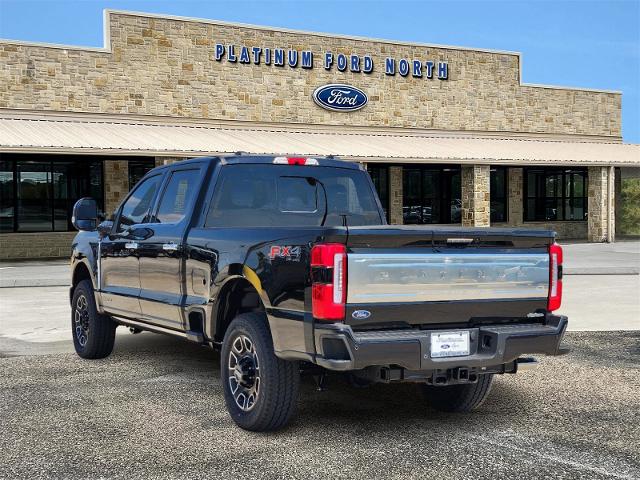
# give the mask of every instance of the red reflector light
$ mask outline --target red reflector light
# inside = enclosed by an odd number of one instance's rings
[[[563,252],[561,246],[554,242],[549,248],[550,264],[550,275],[548,301],[547,310],[551,312],[560,309],[562,297],[562,274]]]
[[[345,315],[346,291],[346,247],[341,244],[321,244],[313,247],[311,251],[311,257],[312,279],[317,270],[317,275],[312,284],[312,310],[314,318],[328,321],[343,320]]]

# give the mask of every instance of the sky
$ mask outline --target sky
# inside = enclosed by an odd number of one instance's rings
[[[640,0],[534,0],[468,1],[456,0],[420,1],[344,0],[250,1],[186,0],[158,1],[138,0],[118,1],[96,0],[0,0],[0,38],[103,47],[103,9],[107,8],[194,17],[304,30],[415,42],[522,52],[523,82],[623,91],[623,138],[625,142],[640,143]]]

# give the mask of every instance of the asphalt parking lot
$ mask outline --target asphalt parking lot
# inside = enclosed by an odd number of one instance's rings
[[[304,378],[297,420],[282,433],[258,434],[242,431],[229,419],[223,401],[217,353],[180,340],[149,333],[134,335],[119,327],[114,354],[105,360],[85,361],[74,355],[69,330],[67,267],[62,262],[0,265],[0,296],[0,478],[130,479],[145,478],[476,478],[640,478],[640,326],[640,276],[638,270],[640,243],[569,247],[562,313],[569,315],[571,332],[565,337],[573,352],[563,357],[540,357],[541,365],[536,370],[498,377],[487,401],[479,410],[467,415],[442,414],[425,407],[419,387],[408,384],[353,388],[340,376],[330,377],[327,391],[317,392],[313,378]]]
[[[566,357],[545,358],[537,370],[498,378],[486,403],[473,414],[459,415],[437,413],[424,407],[418,388],[411,385],[381,385],[364,389],[351,388],[340,378],[331,378],[328,391],[317,392],[311,378],[304,380],[296,423],[280,433],[254,434],[239,430],[228,417],[223,402],[216,354],[207,349],[165,337],[149,334],[120,336],[114,354],[106,360],[84,361],[70,353],[2,358],[0,366],[0,478],[307,478],[640,478],[639,332],[569,333],[567,342],[575,349]]]

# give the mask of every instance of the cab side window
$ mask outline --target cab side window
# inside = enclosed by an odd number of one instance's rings
[[[120,233],[124,231],[124,227],[137,224],[144,223],[156,194],[159,187],[162,176],[156,175],[145,180],[136,188],[126,201],[122,208],[116,231]]]
[[[178,170],[173,173],[163,194],[155,220],[159,223],[164,223],[173,224],[178,223],[184,219],[188,211],[194,197],[197,191],[197,185],[200,170],[194,169],[192,170]]]

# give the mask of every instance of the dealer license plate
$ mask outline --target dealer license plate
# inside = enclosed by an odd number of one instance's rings
[[[436,358],[447,357],[466,356],[470,354],[470,340],[469,331],[457,331],[453,332],[435,332],[431,333],[431,357]]]

